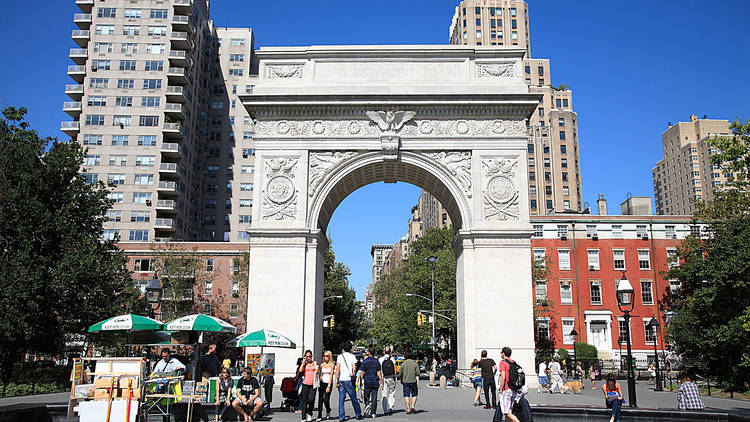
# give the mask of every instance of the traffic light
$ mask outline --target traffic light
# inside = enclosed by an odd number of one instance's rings
[[[422,326],[424,323],[424,315],[420,312],[418,312],[417,319],[417,324],[418,326]]]
[[[333,329],[334,327],[335,321],[335,317],[333,316],[331,316],[330,321],[330,329]]]

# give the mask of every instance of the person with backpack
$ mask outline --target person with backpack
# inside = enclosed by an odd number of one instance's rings
[[[518,418],[513,414],[514,397],[514,393],[522,388],[525,383],[525,376],[522,368],[517,363],[510,359],[512,351],[508,346],[502,348],[502,360],[499,365],[500,378],[499,383],[501,389],[500,400],[501,411],[507,420],[514,422],[520,422]]]
[[[391,347],[387,345],[384,349],[384,354],[380,359],[381,369],[383,381],[382,402],[384,413],[388,415],[392,414],[393,408],[395,404],[396,378],[395,363],[391,355]]]

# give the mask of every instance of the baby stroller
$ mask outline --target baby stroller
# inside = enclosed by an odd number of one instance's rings
[[[282,411],[294,412],[298,407],[299,403],[299,395],[297,389],[297,383],[295,377],[287,377],[282,380],[281,386],[281,390],[283,398],[280,408],[281,412]]]

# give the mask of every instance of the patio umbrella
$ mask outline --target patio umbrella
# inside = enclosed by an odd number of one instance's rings
[[[269,330],[262,329],[257,331],[243,334],[231,340],[227,343],[227,347],[263,347],[296,348],[296,344],[290,339],[276,332]]]
[[[164,331],[202,331],[223,332],[236,333],[237,329],[232,325],[218,318],[203,314],[193,314],[173,320],[164,324]]]
[[[125,331],[148,330],[159,330],[163,328],[163,323],[157,320],[144,316],[133,314],[125,314],[106,319],[90,326],[87,332],[114,331]]]

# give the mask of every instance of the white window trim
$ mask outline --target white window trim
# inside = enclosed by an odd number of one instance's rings
[[[563,321],[569,321],[573,322],[573,329],[575,329],[575,318],[573,317],[561,317],[561,331],[564,327]],[[562,340],[563,344],[568,345],[573,345],[575,341],[566,341],[566,337],[570,337],[565,335],[564,330],[562,333]]]
[[[646,329],[645,324],[646,324],[651,321],[651,317],[642,317],[644,330],[644,341],[646,345],[648,345],[653,346],[656,342],[656,346],[660,345],[659,344],[658,339],[658,333],[659,331],[657,327],[654,337],[654,341],[650,342],[646,340]],[[632,325],[631,327],[631,334],[632,332]]]
[[[573,291],[573,281],[571,280],[561,280],[560,283],[560,301],[561,305],[572,305],[574,301],[573,298],[574,298]],[[570,288],[570,302],[563,302],[562,292],[562,288],[563,284],[568,284]]]

